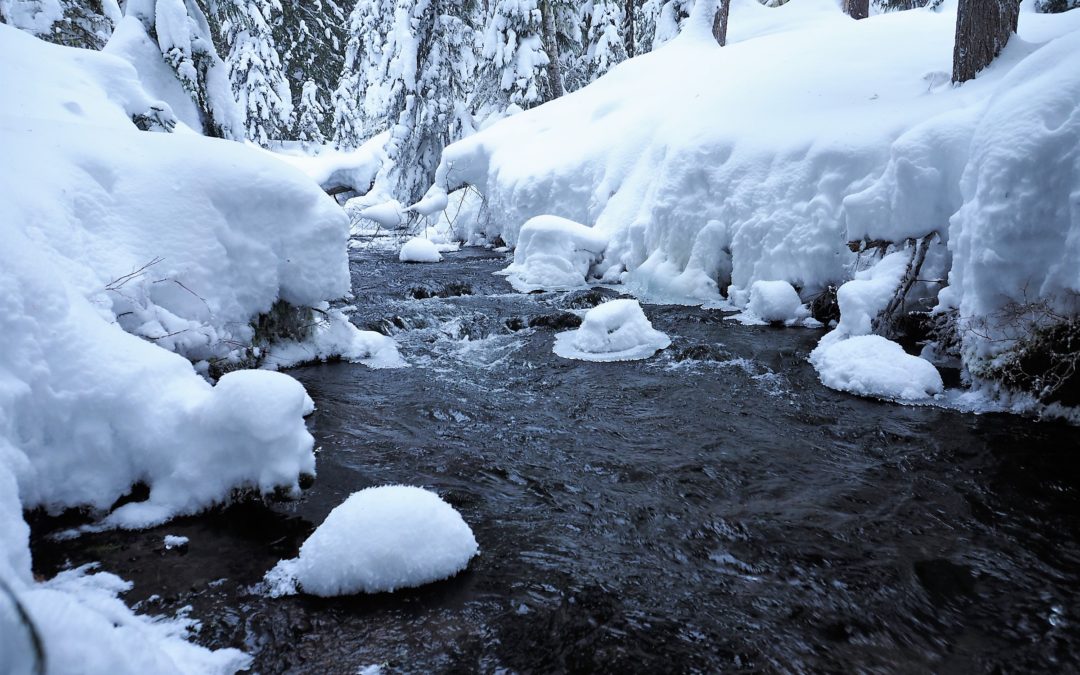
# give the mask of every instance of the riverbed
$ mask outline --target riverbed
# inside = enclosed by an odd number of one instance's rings
[[[601,364],[560,359],[551,352],[555,333],[573,323],[573,312],[618,295],[615,290],[519,295],[495,271],[509,263],[506,254],[468,248],[435,265],[403,265],[388,251],[353,251],[354,322],[395,337],[410,368],[376,371],[359,364],[331,363],[292,370],[318,405],[308,424],[319,448],[317,481],[297,502],[239,504],[142,532],[106,532],[58,542],[45,536],[66,522],[34,520],[35,571],[45,576],[92,560],[136,584],[125,599],[152,613],[186,612],[202,624],[196,640],[211,647],[235,646],[252,653],[259,673],[352,673],[377,664],[383,673],[488,672],[1066,671],[1080,669],[1080,434],[1075,427],[1000,414],[974,415],[931,406],[906,406],[857,398],[823,388],[805,358],[823,332],[812,329],[742,326],[720,312],[680,306],[645,306],[654,326],[672,336],[673,346],[647,361]],[[429,487],[458,509],[475,532],[482,554],[459,576],[418,590],[341,599],[267,598],[257,584],[278,559],[291,556],[330,510],[357,489],[394,482]],[[185,549],[164,550],[165,533],[189,537]]]

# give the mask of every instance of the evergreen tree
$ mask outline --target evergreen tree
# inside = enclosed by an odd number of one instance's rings
[[[1080,0],[1036,0],[1034,7],[1037,12],[1046,13],[1058,13],[1063,12],[1080,7]]]
[[[467,87],[473,72],[471,44],[473,35],[464,17],[469,8],[459,0],[396,0],[394,25],[388,36],[384,61],[387,77],[379,87],[390,103],[395,122],[385,149],[393,165],[389,175],[390,184],[401,201],[408,203],[416,202],[432,183],[444,147],[460,136],[459,104],[466,99]]]
[[[127,0],[124,6],[124,15],[138,19],[149,37],[158,45],[164,60],[171,68],[200,111],[204,134],[234,140],[244,140],[243,114],[230,90],[227,68],[217,53],[207,16],[194,0]]]
[[[309,80],[303,84],[301,96],[297,111],[294,135],[296,139],[302,142],[305,149],[325,144],[325,138],[320,126],[325,116],[325,111],[318,99],[318,87],[314,80]]]
[[[280,13],[281,7],[277,0],[248,0],[240,2],[232,2],[225,6],[222,28],[229,51],[227,61],[232,90],[245,114],[247,138],[267,148],[271,141],[283,138],[290,127],[292,111],[292,96],[277,53],[270,24],[275,12]]]
[[[855,19],[863,19],[869,17],[869,0],[844,0],[843,5],[844,11],[850,16]]]
[[[0,0],[0,22],[8,24],[48,41],[66,46],[99,50],[105,45],[121,15],[117,0]]]
[[[341,74],[332,96],[334,141],[337,147],[346,149],[355,148],[365,139],[387,128],[389,123],[381,108],[385,102],[379,100],[377,91],[385,76],[384,54],[387,39],[393,25],[394,11],[394,0],[358,0],[348,19],[347,41]]]
[[[272,25],[275,40],[281,59],[283,71],[289,81],[295,107],[301,103],[303,89],[307,81],[314,81],[319,91],[330,92],[334,90],[341,75],[344,63],[344,51],[347,39],[347,17],[346,0],[281,0],[282,11]],[[323,135],[333,132],[327,118],[320,122]]]
[[[588,29],[588,40],[586,54],[588,81],[592,81],[604,74],[614,66],[627,58],[627,50],[620,33],[624,25],[624,9],[622,0],[594,0],[590,9]]]
[[[637,27],[636,31],[640,47],[637,53],[645,53],[661,46],[677,36],[694,5],[694,0],[645,0],[638,12]]]
[[[487,95],[500,108],[510,105],[529,108],[549,100],[552,96],[548,67],[550,59],[544,47],[543,32],[543,15],[539,0],[496,0],[485,32],[482,54],[485,64],[485,76],[489,83]]]

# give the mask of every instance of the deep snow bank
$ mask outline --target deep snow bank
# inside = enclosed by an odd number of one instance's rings
[[[717,47],[701,17],[692,17],[682,35],[656,52],[627,61],[585,89],[502,121],[445,149],[435,190],[447,190],[468,182],[485,195],[487,208],[477,228],[517,245],[522,224],[537,214],[554,214],[590,225],[609,242],[599,267],[625,266],[622,279],[635,294],[648,301],[699,303],[727,294],[736,307],[746,306],[754,281],[788,281],[809,301],[828,285],[840,285],[868,262],[859,242],[904,242],[936,233],[920,279],[950,279],[943,305],[958,307],[963,319],[983,320],[1024,292],[1051,299],[1058,312],[1076,312],[1080,209],[1076,209],[1080,12],[1040,16],[1025,3],[1018,37],[979,78],[956,88],[949,84],[957,3],[947,1],[941,11],[910,10],[852,22],[832,0],[800,0],[770,9],[750,0],[732,1],[729,47]],[[972,369],[994,349],[974,334],[964,336],[966,364]],[[933,299],[942,285],[919,283],[912,294]]]
[[[56,47],[0,25],[0,149],[0,401],[0,579],[14,591],[43,635],[51,672],[232,672],[247,660],[234,650],[213,653],[186,643],[187,624],[136,618],[115,596],[127,586],[113,576],[73,573],[41,585],[33,580],[22,508],[108,507],[138,481],[150,487],[149,500],[124,506],[108,515],[106,525],[140,527],[204,508],[228,497],[232,489],[297,493],[300,476],[314,472],[313,441],[302,419],[313,407],[302,386],[283,374],[261,371],[232,372],[210,386],[185,358],[219,358],[254,338],[251,320],[279,300],[308,307],[347,293],[346,218],[314,183],[277,160],[239,144],[206,139],[179,125],[174,135],[138,131],[131,118],[141,114],[171,119],[170,107],[147,96],[131,65],[113,55]],[[2,639],[22,633],[2,611]]]

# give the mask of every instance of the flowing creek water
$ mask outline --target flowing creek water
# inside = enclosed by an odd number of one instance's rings
[[[673,337],[673,347],[645,362],[602,364],[563,360],[551,353],[553,337],[568,310],[595,304],[597,293],[518,295],[494,272],[508,263],[504,254],[467,249],[436,265],[404,265],[386,252],[353,252],[356,323],[394,335],[412,368],[383,371],[341,362],[292,370],[319,407],[308,421],[319,448],[317,481],[298,502],[237,505],[142,532],[93,534],[60,543],[45,536],[64,522],[34,519],[35,568],[40,575],[92,561],[136,584],[125,598],[147,612],[172,614],[182,609],[201,622],[200,644],[248,650],[260,673],[352,673],[376,663],[386,672],[793,672],[970,672],[1067,671],[1080,669],[1080,430],[1063,424],[874,402],[824,389],[806,360],[821,331],[740,326],[718,312],[678,306],[645,306],[653,325]],[[483,550],[463,575],[418,590],[336,599],[264,597],[252,589],[280,557],[293,557],[304,539],[331,509],[356,490],[389,482],[429,486],[462,512]],[[189,536],[187,549],[165,551],[164,534]]]

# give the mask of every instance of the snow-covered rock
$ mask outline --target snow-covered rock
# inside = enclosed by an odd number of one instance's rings
[[[503,271],[514,288],[520,292],[528,292],[536,290],[570,290],[584,286],[590,269],[602,256],[607,244],[606,237],[593,228],[556,216],[544,215],[532,218],[520,228],[513,263]]]
[[[403,367],[407,364],[400,355],[396,342],[391,338],[374,331],[361,330],[352,324],[340,309],[320,309],[311,339],[302,342],[292,341],[280,341],[270,346],[264,360],[264,367],[270,369],[283,369],[310,362],[326,361],[337,358],[347,361],[361,363],[375,369]]]
[[[765,322],[792,322],[806,317],[808,313],[797,292],[791,284],[785,281],[757,281],[751,286],[749,300],[747,307],[747,313]]]
[[[302,546],[298,558],[279,562],[266,576],[270,593],[275,596],[301,592],[325,597],[361,593],[391,592],[398,589],[415,587],[451,577],[462,571],[479,551],[474,535],[459,513],[432,491],[410,486],[383,486],[358,491],[333,510]]]
[[[428,239],[423,237],[415,237],[403,244],[399,252],[399,261],[403,262],[424,263],[436,263],[442,261],[442,257],[437,246]]]
[[[906,353],[900,345],[877,335],[861,335],[823,345],[813,352],[811,359],[823,384],[831,388],[859,395],[895,400],[908,401],[926,399],[943,391],[942,379],[936,368],[926,360]]]
[[[586,313],[581,326],[577,329],[556,335],[553,352],[563,358],[602,362],[626,361],[645,359],[670,346],[671,340],[666,334],[653,328],[638,302],[630,299],[617,299],[599,305]]]

